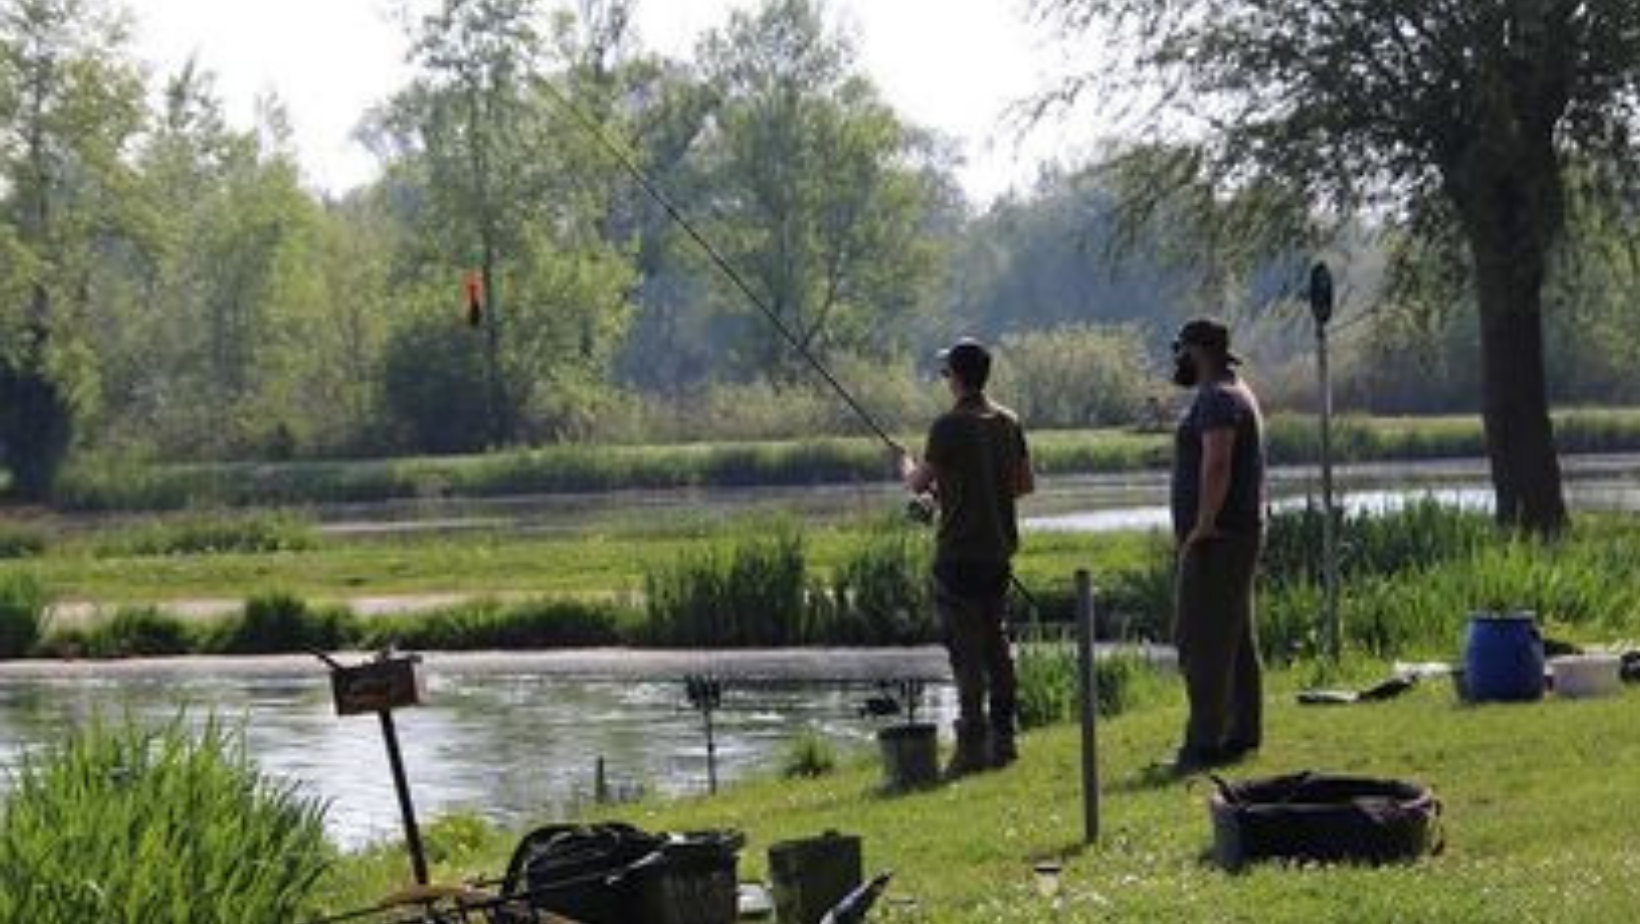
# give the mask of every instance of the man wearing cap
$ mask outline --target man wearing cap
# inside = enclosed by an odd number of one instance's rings
[[[941,370],[955,405],[932,424],[921,463],[907,454],[900,460],[906,485],[915,495],[932,495],[939,511],[933,572],[934,602],[948,649],[958,693],[957,747],[946,774],[951,777],[1008,765],[1018,758],[1015,739],[1016,679],[1007,633],[1007,593],[1012,574],[1011,560],[1019,545],[1016,500],[1034,490],[1034,477],[1023,430],[1014,413],[990,400],[985,391],[992,363],[990,352],[976,340],[964,339],[940,354]]]
[[[1214,320],[1198,319],[1184,325],[1173,345],[1176,385],[1194,390],[1194,397],[1178,426],[1171,492],[1173,525],[1179,548],[1173,633],[1187,689],[1190,713],[1184,741],[1173,764],[1176,771],[1189,772],[1233,762],[1260,747],[1262,729],[1261,670],[1254,627],[1254,579],[1264,539],[1265,463],[1262,415],[1255,395],[1235,371],[1242,361],[1231,351],[1228,328]]]

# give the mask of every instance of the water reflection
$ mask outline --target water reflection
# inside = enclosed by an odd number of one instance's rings
[[[668,794],[702,793],[706,784],[705,746],[699,715],[687,710],[681,683],[659,680],[604,681],[521,674],[434,670],[429,679],[430,705],[397,713],[399,732],[419,813],[428,819],[455,810],[473,810],[500,822],[518,824],[569,811],[590,798],[597,759],[605,758],[613,783]],[[398,816],[378,723],[374,716],[335,717],[324,675],[7,679],[0,681],[0,752],[7,766],[98,714],[160,724],[187,708],[189,721],[199,725],[211,712],[244,722],[248,751],[268,773],[294,780],[330,803],[329,823],[334,837],[348,847],[398,835]],[[813,727],[844,748],[867,748],[875,726],[857,714],[870,686],[804,683],[740,684],[726,690],[724,710],[717,715],[719,774],[724,781],[772,771],[792,736]],[[934,717],[947,722],[954,708],[948,687],[934,687],[928,694]]]

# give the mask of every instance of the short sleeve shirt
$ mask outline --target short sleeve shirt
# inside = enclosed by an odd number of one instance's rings
[[[1239,534],[1258,530],[1263,525],[1266,464],[1262,416],[1255,397],[1247,387],[1234,379],[1202,386],[1178,424],[1171,495],[1174,532],[1182,541],[1195,525],[1199,510],[1204,434],[1228,427],[1236,432],[1228,492],[1216,522],[1217,529]]]
[[[942,564],[1006,565],[1019,548],[1015,492],[1021,468],[1028,464],[1028,447],[1024,432],[1014,412],[983,398],[966,400],[934,422],[928,435],[925,456],[936,472],[939,507],[936,560]]]

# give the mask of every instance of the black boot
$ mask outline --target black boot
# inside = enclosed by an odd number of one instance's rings
[[[989,769],[989,735],[986,723],[970,720],[960,720],[955,723],[956,735],[955,749],[945,771],[945,779],[952,780]]]
[[[1014,718],[1011,711],[1004,714],[993,713],[991,727],[989,762],[992,768],[999,769],[1009,766],[1019,759]]]

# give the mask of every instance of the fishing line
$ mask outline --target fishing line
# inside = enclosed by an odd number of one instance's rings
[[[735,267],[666,193],[642,169],[631,154],[601,126],[548,81],[542,79],[539,84],[549,97],[604,149],[616,162],[664,211],[706,255],[744,297],[770,322],[781,336],[835,392],[858,418],[892,451],[903,454],[907,451],[878,422],[814,354],[798,335],[755,291]]]
[[[840,382],[781,317],[756,292],[731,262],[635,160],[634,156],[602,126],[549,81],[543,79],[536,82],[549,99],[598,144],[698,247],[743,296],[769,321],[787,344],[806,361],[878,439],[893,452],[904,455],[909,453]],[[1042,610],[1035,598],[1017,576],[1010,574],[1010,582],[1040,619]]]

